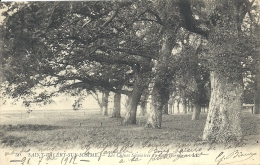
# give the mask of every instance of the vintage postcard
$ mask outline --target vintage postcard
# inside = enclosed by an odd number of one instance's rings
[[[84,165],[89,164],[170,165],[174,164],[193,165],[223,165],[227,164],[238,165],[260,165],[260,46],[260,2],[256,0],[101,0],[89,1],[0,1],[0,53],[1,61],[0,86],[0,165]]]

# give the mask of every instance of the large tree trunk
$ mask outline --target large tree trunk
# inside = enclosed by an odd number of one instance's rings
[[[161,128],[162,120],[162,110],[164,104],[165,106],[165,103],[168,103],[169,97],[169,90],[168,88],[170,84],[172,77],[169,73],[169,63],[172,50],[175,43],[175,39],[174,32],[173,30],[168,30],[175,27],[170,27],[165,27],[164,33],[162,39],[162,47],[160,51],[158,62],[156,68],[157,69],[156,76],[154,80],[154,85],[151,96],[151,103],[149,116],[147,120],[146,127]]]
[[[140,101],[141,96],[146,86],[148,89],[149,83],[149,73],[151,70],[152,69],[150,64],[151,60],[144,59],[146,60],[144,61],[142,61],[142,66],[137,66],[136,70],[135,79],[134,85],[132,93],[128,96],[128,103],[124,120],[124,124],[136,124],[136,115],[138,104]],[[149,91],[144,91],[147,92]]]
[[[210,31],[208,39],[208,50],[207,54],[217,62],[211,63],[213,71],[210,71],[211,95],[206,123],[203,134],[203,140],[219,142],[226,142],[232,140],[240,140],[242,135],[240,120],[240,115],[242,107],[243,79],[241,73],[241,63],[236,61],[238,57],[233,53],[237,53],[235,49],[231,50],[238,43],[235,41],[239,40],[239,32],[238,28],[241,24],[240,20],[241,14],[237,6],[237,1],[211,0],[211,3],[206,5],[206,11],[208,11],[210,16],[217,16],[212,28]]]
[[[197,92],[197,96],[194,101],[193,111],[192,116],[192,120],[199,120],[200,114],[202,110],[202,103],[205,102],[206,98],[204,97],[208,97],[206,95],[206,91],[204,87],[205,83],[202,82],[202,80],[197,80],[199,79],[195,78],[197,85],[198,90]],[[195,77],[197,77],[196,74]]]
[[[106,91],[102,93],[102,109],[103,107],[102,111],[102,115],[104,116],[108,116],[108,101],[109,93],[110,92]]]
[[[140,101],[141,93],[140,91],[133,91],[132,95],[128,96],[126,109],[126,112],[124,120],[124,124],[136,124],[136,115],[138,103]]]
[[[160,92],[160,84],[154,84],[158,87],[154,87],[153,90],[151,99],[151,103],[149,116],[147,120],[146,127],[161,128],[162,119],[162,115],[163,101],[161,97],[162,94]]]
[[[124,124],[136,124],[136,117],[137,107],[141,97],[144,86],[143,77],[142,73],[138,73],[134,85],[132,93],[128,98],[127,104],[125,117],[124,120]]]
[[[195,103],[195,109],[193,111],[192,116],[192,120],[199,120],[201,109],[201,105],[199,103]]]
[[[228,140],[239,140],[242,135],[240,123],[240,112],[242,109],[242,105],[241,98],[243,91],[242,81],[234,81],[230,82],[230,80],[217,72],[218,71],[211,71],[210,75],[211,85],[211,95],[209,107],[209,110],[203,135],[203,139],[205,140],[219,142],[224,142]]]
[[[256,75],[255,88],[254,103],[254,109],[253,113],[255,114],[259,114],[260,110],[260,61],[258,61],[256,67]]]
[[[149,82],[149,77],[151,69],[152,69],[150,64],[151,62],[151,60],[144,59],[146,60],[142,61],[142,65],[141,66],[137,65],[136,68],[134,68],[136,72],[135,75],[135,79],[134,83],[133,90],[130,95],[128,95],[127,103],[126,112],[124,120],[124,124],[136,124],[136,116],[138,104],[140,101],[141,96],[146,86],[148,91]],[[147,91],[144,91],[147,92],[147,95],[150,93]]]
[[[112,118],[121,118],[120,112],[121,108],[121,93],[115,93],[114,98],[114,105],[112,114]]]

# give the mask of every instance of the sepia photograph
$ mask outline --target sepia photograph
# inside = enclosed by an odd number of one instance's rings
[[[154,165],[260,165],[260,10],[260,0],[132,0],[56,1],[7,1],[0,1],[0,153],[0,165],[100,165],[105,164]]]

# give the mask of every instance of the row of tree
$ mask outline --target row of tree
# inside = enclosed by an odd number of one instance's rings
[[[239,116],[242,109],[242,101],[244,90],[245,76],[255,83],[255,113],[259,113],[260,96],[259,87],[259,40],[258,5],[256,1],[242,0],[167,0],[163,1],[135,0],[126,1],[62,2],[2,3],[2,8],[8,9],[2,14],[6,17],[1,29],[3,41],[1,55],[2,62],[4,95],[10,95],[14,98],[23,98],[28,106],[32,103],[47,102],[57,93],[68,93],[80,96],[79,102],[75,102],[74,107],[80,106],[80,101],[85,96],[84,92],[90,93],[97,99],[106,116],[108,99],[108,92],[114,92],[115,107],[113,117],[120,117],[120,105],[121,93],[127,96],[127,110],[124,120],[125,124],[136,124],[136,115],[138,103],[145,109],[148,96],[152,97],[146,127],[161,128],[162,124],[162,114],[168,112],[168,106],[177,96],[181,97],[184,104],[188,101],[195,105],[194,119],[198,119],[202,105],[209,105],[208,115],[203,135],[204,140],[221,142],[230,139],[239,140],[242,135]],[[56,87],[50,93],[47,89],[37,94],[37,89]],[[102,99],[97,98],[99,91],[103,94]]]

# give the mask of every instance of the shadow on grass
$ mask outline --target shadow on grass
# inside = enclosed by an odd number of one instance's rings
[[[27,137],[22,135],[22,133],[20,137],[20,133],[23,132],[30,131],[28,132],[35,131],[49,131],[56,130],[61,128],[63,127],[57,126],[47,125],[29,124],[22,124],[24,125],[19,124],[17,125],[0,125],[0,139],[3,146],[4,146],[23,147],[28,145],[29,144],[36,144],[42,142],[36,139],[31,141],[30,142]],[[18,132],[19,135],[10,135],[8,134],[12,132]]]
[[[122,145],[130,143],[136,144],[138,146],[143,146],[144,144],[159,145],[163,144],[170,145],[174,145],[178,142],[193,142],[200,141],[206,121],[207,114],[201,114],[200,119],[198,120],[191,120],[191,114],[185,115],[167,115],[163,116],[163,120],[162,129],[155,129],[145,128],[146,121],[146,117],[137,117],[137,125],[122,125],[123,118],[115,119],[109,117],[97,116],[86,116],[86,118],[72,119],[69,118],[55,121],[55,126],[49,125],[36,125],[32,124],[16,125],[0,125],[0,137],[1,143],[5,146],[10,146],[14,147],[21,146],[64,146],[64,144],[74,147],[78,145],[81,146],[89,145],[98,147],[104,145],[117,144]],[[260,123],[259,117],[248,113],[241,115],[241,124],[242,130],[246,133],[248,141],[255,141],[259,137],[260,131],[259,129]]]
[[[61,128],[60,126],[45,125],[31,124],[26,124],[24,125],[19,124],[15,125],[0,125],[0,130],[5,131],[42,131],[53,130]]]
[[[1,142],[4,146],[8,146],[19,147],[26,146],[27,143],[28,145],[28,140],[24,137],[20,137],[9,135],[7,136],[5,136],[1,138]]]

